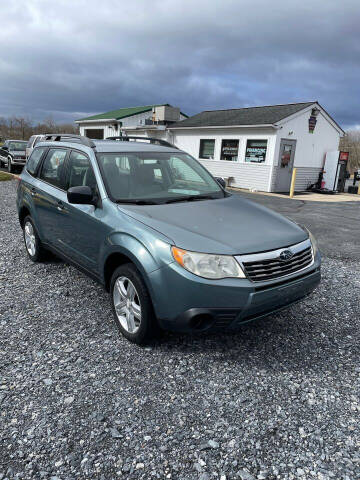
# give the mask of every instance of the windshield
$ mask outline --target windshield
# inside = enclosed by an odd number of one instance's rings
[[[27,142],[9,142],[9,150],[14,151],[24,151],[26,148]]]
[[[184,153],[143,152],[129,153],[98,153],[97,157],[110,198],[117,202],[138,203],[161,203],[200,199],[204,198],[221,198],[226,195],[209,173],[192,157]]]

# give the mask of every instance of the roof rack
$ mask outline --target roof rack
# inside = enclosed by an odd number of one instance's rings
[[[44,136],[44,140],[47,141],[65,141],[76,140],[83,145],[87,146],[91,148],[97,148],[92,140],[85,136],[73,134],[63,134],[55,133],[57,134],[52,133],[54,134],[45,134]]]
[[[124,135],[125,136],[117,136],[107,137],[106,140],[123,141],[142,141],[147,140],[151,144],[157,144],[162,146],[169,147],[177,149],[177,147],[167,141],[152,137],[129,136],[128,136]]]

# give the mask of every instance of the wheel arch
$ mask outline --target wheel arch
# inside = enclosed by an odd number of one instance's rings
[[[22,228],[23,228],[24,221],[27,216],[31,216],[31,214],[29,208],[26,206],[22,206],[20,209],[18,214],[19,222]]]
[[[140,244],[139,248],[130,250],[120,247],[118,247],[110,251],[106,257],[103,265],[103,282],[106,290],[109,291],[112,274],[116,268],[123,264],[130,263],[134,265],[140,273],[151,294],[151,287],[147,273],[158,268],[158,267],[148,251]],[[142,261],[138,260],[141,256]]]

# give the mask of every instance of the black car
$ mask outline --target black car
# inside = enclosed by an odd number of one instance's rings
[[[26,153],[25,153],[27,142],[22,140],[6,140],[4,144],[0,148],[0,166],[6,165],[10,174],[14,171],[16,167],[24,167],[26,160]]]

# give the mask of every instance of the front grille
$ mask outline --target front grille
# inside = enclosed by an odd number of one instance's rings
[[[272,280],[294,273],[303,269],[312,264],[313,260],[313,255],[310,241],[306,241],[300,244],[284,249],[257,255],[248,255],[243,257],[243,259],[239,257],[247,275],[251,280],[256,282]],[[284,250],[290,250],[293,254],[290,260],[284,261],[279,258],[279,254]]]

